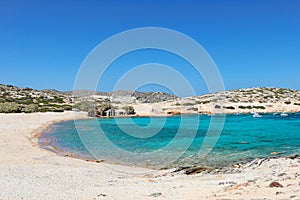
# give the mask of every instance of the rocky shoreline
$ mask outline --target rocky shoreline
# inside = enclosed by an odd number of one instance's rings
[[[293,160],[297,159],[300,163],[300,159],[299,155],[296,154],[294,155],[280,157],[262,158],[257,158],[251,161],[247,162],[239,162],[231,165],[218,168],[207,167],[203,166],[193,166],[179,167],[175,169],[172,173],[182,172],[187,175],[193,175],[201,173],[208,174],[225,174],[240,173],[244,170],[247,170],[248,168],[255,169],[259,167],[265,162],[267,162],[271,160],[285,159],[289,159]]]

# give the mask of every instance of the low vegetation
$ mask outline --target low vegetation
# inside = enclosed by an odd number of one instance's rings
[[[215,105],[216,110],[217,109],[220,109],[222,107],[219,105]]]
[[[198,111],[198,108],[191,107],[193,108],[187,108],[187,110],[196,111]]]
[[[126,106],[122,108],[124,109],[126,114],[129,115],[134,115],[135,114],[135,110],[134,110],[133,106]]]
[[[66,110],[72,110],[72,105],[70,105],[70,101],[71,97],[69,95],[65,95],[59,92],[52,90],[46,91],[42,91],[34,90],[30,88],[20,88],[10,85],[0,85],[0,113],[18,113],[25,112],[23,113],[44,112],[62,112]]]
[[[240,106],[237,108],[244,109],[267,109],[263,106]]]
[[[242,109],[252,109],[252,106],[240,106],[237,108]]]
[[[195,105],[195,103],[187,102],[182,104],[184,106],[191,106]]]
[[[224,106],[225,109],[235,110],[235,107],[231,106]]]

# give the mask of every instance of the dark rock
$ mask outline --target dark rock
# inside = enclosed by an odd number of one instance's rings
[[[178,172],[191,168],[190,166],[184,166],[176,168],[173,172]],[[164,169],[163,167],[162,169]],[[166,169],[168,169],[167,167]]]
[[[219,182],[219,185],[235,185],[236,183],[232,181],[229,181],[225,182]]]
[[[205,171],[209,171],[213,170],[211,168],[203,167],[191,167],[193,168],[189,168],[185,170],[185,174],[190,175],[197,174]]]
[[[279,177],[287,175],[286,173],[281,173],[277,176]]]
[[[293,159],[293,160],[300,157],[299,156],[299,155],[296,154],[294,155],[287,156],[287,158]]]
[[[278,187],[283,188],[283,184],[282,186],[279,182],[273,182],[268,186],[272,188],[275,187],[277,187],[280,188]]]
[[[159,192],[157,193],[153,193],[148,196],[154,197],[158,197],[162,195],[163,194]]]

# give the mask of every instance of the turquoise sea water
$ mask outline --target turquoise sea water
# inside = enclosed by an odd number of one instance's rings
[[[67,152],[76,153],[84,157],[91,157],[99,160],[101,159],[116,163],[157,168],[162,167],[170,167],[192,165],[201,165],[217,167],[223,166],[239,162],[249,161],[255,158],[281,156],[300,153],[300,113],[283,117],[279,115],[265,114],[260,118],[253,118],[252,115],[227,115],[225,121],[224,127],[219,137],[217,132],[211,135],[207,135],[207,131],[210,123],[211,117],[206,115],[191,115],[171,117],[164,118],[162,117],[149,118],[145,117],[135,118],[103,119],[81,120],[76,121],[76,125],[73,121],[58,123],[39,138],[40,143],[47,142],[52,146]],[[203,157],[201,153],[205,139],[217,141],[207,156]],[[272,152],[277,152],[281,155],[273,155]],[[216,131],[216,127],[213,126],[211,130]],[[217,120],[215,125],[219,125]]]

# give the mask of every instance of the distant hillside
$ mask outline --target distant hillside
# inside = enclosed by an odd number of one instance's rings
[[[28,112],[26,113],[35,112],[45,112],[49,111],[54,112],[61,112],[65,110],[71,110],[72,108],[71,103],[72,105],[73,100],[71,96],[67,95],[55,90],[37,90],[29,88],[21,88],[10,85],[4,85],[0,84],[0,112],[8,113],[13,112]]]
[[[87,90],[76,90],[78,91],[73,91],[67,92],[68,95],[72,95],[77,98],[84,97],[104,98],[108,98],[112,101],[117,101],[129,103],[138,103],[136,102],[143,103],[156,103],[166,101],[175,100],[179,98],[177,96],[162,92],[140,92],[136,91],[122,90],[111,92],[99,92]]]
[[[208,113],[239,113],[262,112],[300,112],[300,90],[295,90],[280,88],[247,88],[245,89],[240,89],[209,94],[204,95],[195,97],[190,97],[184,98],[178,101],[168,110],[174,109],[176,105],[180,111],[184,113],[189,112],[188,109],[195,112]]]
[[[59,91],[51,89],[41,90],[37,90],[29,88],[21,88],[14,86],[10,85],[6,85],[0,84],[0,112],[47,112],[45,111],[61,112],[65,110],[70,110],[75,107],[83,101],[96,102],[100,103],[109,101],[113,105],[117,108],[117,104],[140,103],[156,103],[166,101],[171,101],[179,98],[175,96],[170,94],[160,92],[146,92],[126,91],[104,92],[99,92],[93,91],[83,90],[64,92]]]
[[[215,99],[213,100],[217,102],[220,101],[228,103],[255,103],[253,102],[262,103],[272,103],[285,102],[294,101],[292,102],[300,101],[300,91],[298,90],[287,89],[281,88],[271,88],[267,87],[265,88],[252,88],[240,89],[228,91],[221,92],[214,94],[209,94],[201,96],[199,96],[199,99],[201,99],[205,101]]]
[[[180,98],[173,95],[161,92],[146,92],[128,91],[124,90],[112,92],[99,92],[83,90],[64,92],[53,90],[37,90],[29,88],[21,88],[9,85],[0,85],[0,112],[44,112],[49,111],[56,112],[60,112],[73,109],[87,111],[96,106],[104,110],[111,108],[123,113],[129,105],[134,108],[136,114],[141,115],[158,115],[188,113],[218,113],[222,112],[229,113],[269,112],[281,112],[285,111],[292,112],[296,112],[300,111],[300,91],[281,88],[254,88],[240,89],[193,97]]]

